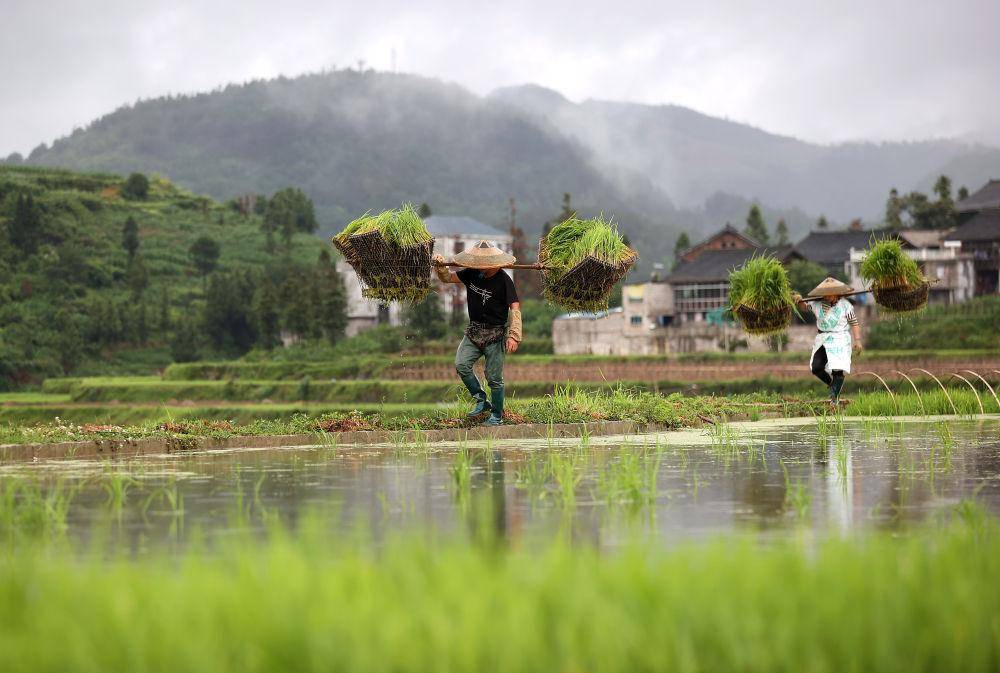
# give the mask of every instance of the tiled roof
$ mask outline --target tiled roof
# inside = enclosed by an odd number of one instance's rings
[[[674,284],[712,282],[724,282],[728,280],[730,271],[746,262],[754,254],[761,254],[772,255],[782,261],[799,256],[792,246],[782,246],[778,248],[729,249],[705,251],[692,261],[682,261],[674,271],[666,278],[666,282]]]
[[[949,231],[943,230],[923,229],[925,230],[901,230],[898,235],[915,248],[934,248],[939,247],[941,242]]]
[[[972,241],[983,241],[1000,240],[1000,209],[982,210],[964,224],[958,227],[945,238],[945,240]]]
[[[982,188],[955,204],[956,211],[961,212],[972,212],[990,208],[1000,208],[1000,180],[995,179],[991,179]]]
[[[509,236],[509,234],[496,228],[469,217],[459,216],[447,216],[433,215],[425,219],[424,223],[431,235],[462,235],[482,237],[486,239],[494,239],[501,237]]]
[[[805,238],[795,245],[795,249],[807,260],[821,265],[841,264],[849,259],[851,248],[858,249],[866,249],[873,236],[881,238],[886,236],[888,232],[875,230],[853,230],[819,231],[814,230]]]
[[[723,228],[716,232],[685,249],[678,252],[676,256],[682,257],[689,252],[702,246],[706,245],[718,237],[724,234],[731,234],[741,238],[749,245],[759,247],[760,243],[751,237],[742,232],[730,223],[727,222]]]

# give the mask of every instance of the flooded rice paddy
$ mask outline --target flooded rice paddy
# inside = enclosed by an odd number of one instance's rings
[[[138,553],[161,544],[186,544],[193,539],[211,539],[248,526],[264,530],[275,521],[293,527],[305,514],[327,517],[331,537],[426,529],[461,535],[492,534],[514,543],[562,535],[575,542],[608,549],[636,536],[671,543],[737,532],[780,538],[808,530],[820,535],[839,535],[874,529],[900,529],[951,511],[963,499],[974,498],[995,514],[1000,514],[1000,419],[957,420],[953,418],[899,421],[821,418],[817,420],[716,425],[707,430],[629,437],[435,444],[400,444],[371,447],[320,445],[310,448],[250,450],[153,457],[121,462],[67,461],[0,465],[0,518],[12,521],[31,502],[73,541],[83,545],[97,537]]]

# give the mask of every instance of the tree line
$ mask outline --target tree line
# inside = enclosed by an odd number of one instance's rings
[[[313,205],[301,190],[289,187],[256,201],[261,211],[248,213],[261,221],[255,243],[247,244],[244,227],[240,242],[206,234],[198,237],[184,250],[165,250],[162,240],[149,251],[142,209],[107,205],[86,191],[57,190],[23,180],[0,179],[0,388],[52,375],[71,373],[84,363],[96,362],[122,350],[165,346],[177,360],[207,355],[233,356],[256,347],[270,349],[292,341],[311,339],[333,342],[341,338],[347,324],[345,288],[328,251],[319,249],[312,261],[303,261],[300,244],[292,256],[294,236],[317,229]],[[117,184],[124,202],[169,198],[143,174],[134,174]],[[159,231],[172,237],[197,225],[182,211],[158,221]],[[266,253],[264,264],[247,264],[247,248],[257,247]],[[183,209],[191,197],[182,194],[170,203]],[[204,210],[218,213],[221,218],[226,208],[211,205]],[[182,279],[192,275],[201,281],[194,285]]]

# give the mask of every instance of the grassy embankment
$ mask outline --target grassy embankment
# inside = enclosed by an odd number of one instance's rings
[[[68,506],[45,509],[44,496],[26,500],[0,497],[0,537],[7,551],[0,558],[0,645],[6,667],[19,671],[355,671],[614,671],[661,670],[726,672],[827,671],[909,672],[914,671],[996,671],[1000,665],[1000,636],[996,608],[1000,601],[1000,531],[995,521],[972,503],[961,503],[949,519],[903,535],[882,533],[814,541],[811,536],[761,545],[753,539],[738,537],[666,548],[654,543],[626,540],[616,552],[602,553],[558,535],[549,541],[509,548],[500,540],[463,541],[430,534],[391,537],[376,552],[364,537],[331,536],[329,523],[316,516],[306,516],[293,532],[273,526],[266,536],[240,527],[208,548],[196,542],[182,550],[151,545],[137,555],[126,549],[108,554],[97,541],[93,553],[78,553],[61,541]]]
[[[0,443],[23,443],[110,438],[131,439],[146,437],[208,436],[221,437],[294,434],[351,430],[443,429],[467,426],[464,414],[469,406],[458,401],[449,404],[421,405],[254,405],[169,407],[149,406],[62,407],[67,415],[54,422],[44,415],[58,408],[48,407],[41,413],[38,407],[6,407],[0,413],[11,413],[12,420],[0,427]],[[664,425],[669,428],[696,427],[704,424],[706,419],[744,418],[754,420],[767,416],[796,417],[830,413],[827,402],[769,394],[706,396],[662,395],[619,388],[599,391],[576,388],[556,390],[555,394],[533,398],[511,398],[507,407],[509,423],[571,423],[621,420]],[[1000,413],[1000,407],[992,397],[976,396],[970,389],[948,388],[948,395],[939,390],[891,397],[885,392],[859,393],[843,411],[845,416],[938,415],[974,416],[980,413],[980,401],[986,413]],[[40,422],[29,420],[38,412]]]
[[[164,370],[163,378],[167,380],[220,380],[231,379],[270,380],[293,380],[308,376],[314,379],[344,378],[367,379],[391,379],[409,369],[429,367],[450,369],[454,361],[454,344],[450,344],[449,352],[435,355],[366,354],[360,353],[346,356],[333,350],[327,357],[282,357],[278,350],[273,358],[260,357],[226,361],[206,361],[171,365]],[[646,356],[552,355],[523,354],[519,352],[509,358],[513,365],[593,365],[595,380],[602,380],[598,371],[601,365],[629,363],[668,363],[687,364],[710,363],[716,364],[767,363],[801,364],[806,374],[808,354],[800,352],[760,353],[720,353],[712,352]],[[858,369],[863,368],[864,363],[876,360],[913,361],[960,359],[997,358],[997,351],[992,349],[916,349],[867,351],[855,357]],[[298,356],[305,355],[300,351],[292,351]]]

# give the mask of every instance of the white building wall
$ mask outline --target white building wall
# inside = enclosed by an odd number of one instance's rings
[[[969,253],[962,252],[960,242],[948,242],[941,248],[904,249],[905,253],[919,264],[927,277],[932,280],[930,301],[941,303],[959,303],[970,300],[974,296],[975,278],[973,256]],[[855,289],[867,289],[871,287],[861,278],[860,267],[868,251],[852,249],[850,253],[850,259],[847,264],[850,283]],[[863,294],[859,299],[861,303],[868,303],[872,300]]]
[[[344,259],[339,259],[335,265],[343,281],[347,297],[347,309],[348,323],[346,329],[346,336],[353,336],[362,331],[383,322],[393,326],[401,325],[401,313],[399,303],[394,302],[387,307],[381,307],[377,301],[367,299],[362,296],[362,287],[359,279],[353,268]]]

